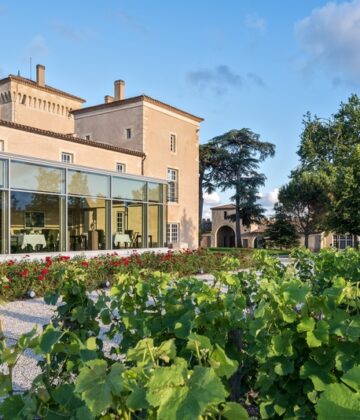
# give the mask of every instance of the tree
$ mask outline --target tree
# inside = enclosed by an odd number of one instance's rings
[[[298,246],[299,244],[299,235],[293,222],[286,213],[281,205],[277,204],[274,206],[275,214],[270,223],[265,233],[266,243],[269,243],[273,246],[278,247],[281,249],[285,248],[286,249]]]
[[[260,220],[264,214],[264,209],[256,202],[259,198],[258,193],[259,188],[264,185],[266,179],[265,175],[259,172],[259,164],[267,158],[275,154],[275,147],[272,143],[260,141],[260,136],[246,128],[239,130],[232,130],[222,135],[211,139],[208,144],[216,158],[216,164],[211,173],[211,179],[212,185],[224,191],[231,189],[235,192],[231,199],[235,204],[236,244],[237,247],[242,247],[240,219],[243,221],[243,225],[248,226],[252,223]]]
[[[360,177],[359,170],[360,158],[359,154],[360,140],[360,98],[356,95],[351,95],[346,103],[341,103],[338,112],[329,120],[313,117],[308,113],[304,121],[304,130],[302,134],[300,147],[298,152],[301,162],[301,169],[321,173],[327,177],[328,194],[331,203],[325,223],[326,227],[339,233],[351,233],[357,237],[360,233],[360,201],[359,197]]]
[[[329,208],[329,200],[327,184],[328,179],[324,175],[309,171],[299,171],[293,173],[288,184],[280,188],[278,198],[283,210],[290,219],[294,221],[296,227],[299,233],[303,234],[305,239],[305,247],[308,247],[309,235],[323,231],[326,224],[326,219]]]
[[[204,201],[204,193],[211,194],[215,190],[214,177],[214,172],[220,170],[221,161],[219,160],[218,149],[210,144],[201,144],[199,147],[199,226],[201,226],[203,209]],[[198,234],[201,235],[200,229]]]

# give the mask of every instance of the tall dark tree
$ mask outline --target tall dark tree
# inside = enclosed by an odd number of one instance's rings
[[[217,148],[210,144],[201,144],[199,147],[199,226],[201,226],[203,210],[204,200],[204,193],[211,194],[215,190],[214,177],[214,172],[220,170],[220,166],[221,162],[219,158]]]
[[[241,228],[241,219],[244,226],[249,226],[253,222],[259,221],[263,217],[264,211],[257,201],[259,199],[258,192],[259,188],[264,185],[266,178],[264,174],[259,172],[259,166],[266,158],[275,154],[275,147],[272,143],[260,141],[260,136],[246,128],[239,130],[232,130],[220,136],[215,137],[208,143],[213,149],[217,159],[218,167],[214,169],[211,175],[211,180],[214,186],[219,187],[222,191],[233,190],[234,194],[231,198],[235,203],[235,213],[236,247],[242,247]]]
[[[305,247],[308,247],[309,239],[310,234],[318,233],[324,230],[326,223],[326,219],[329,208],[329,200],[327,184],[327,178],[320,173],[302,171],[293,173],[289,182],[279,190],[278,200],[287,216],[293,220],[297,228],[298,232],[304,235],[305,243]]]
[[[299,245],[299,235],[295,226],[293,222],[280,204],[276,204],[274,208],[276,214],[271,218],[269,226],[265,232],[266,244],[277,247],[281,249],[287,249],[295,247]]]

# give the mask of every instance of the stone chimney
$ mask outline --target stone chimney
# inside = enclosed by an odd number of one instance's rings
[[[126,99],[125,98],[125,82],[122,80],[118,80],[114,82],[114,101]]]
[[[36,67],[36,83],[40,86],[44,87],[45,85],[45,66],[40,64],[39,63]]]
[[[104,100],[105,104],[110,103],[114,101],[114,97],[109,95],[106,95],[104,98]]]

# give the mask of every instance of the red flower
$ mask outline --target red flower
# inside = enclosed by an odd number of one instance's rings
[[[70,256],[60,256],[60,260],[62,261],[66,261],[70,259]]]
[[[27,276],[29,272],[29,271],[27,268],[23,270],[21,274],[22,277],[27,277]]]
[[[43,281],[45,279],[44,275],[39,275],[38,278],[39,281]]]
[[[41,272],[41,274],[45,276],[47,273],[48,275],[49,270],[45,268],[46,269],[42,269]]]
[[[81,264],[83,267],[88,267],[89,265],[90,264],[86,261],[82,261]]]
[[[7,284],[3,286],[5,287],[3,288],[9,289],[10,287],[11,286]]]

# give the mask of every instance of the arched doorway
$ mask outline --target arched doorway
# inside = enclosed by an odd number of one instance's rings
[[[227,226],[223,226],[218,230],[217,235],[217,247],[235,247],[235,233],[234,231],[231,227]]]

